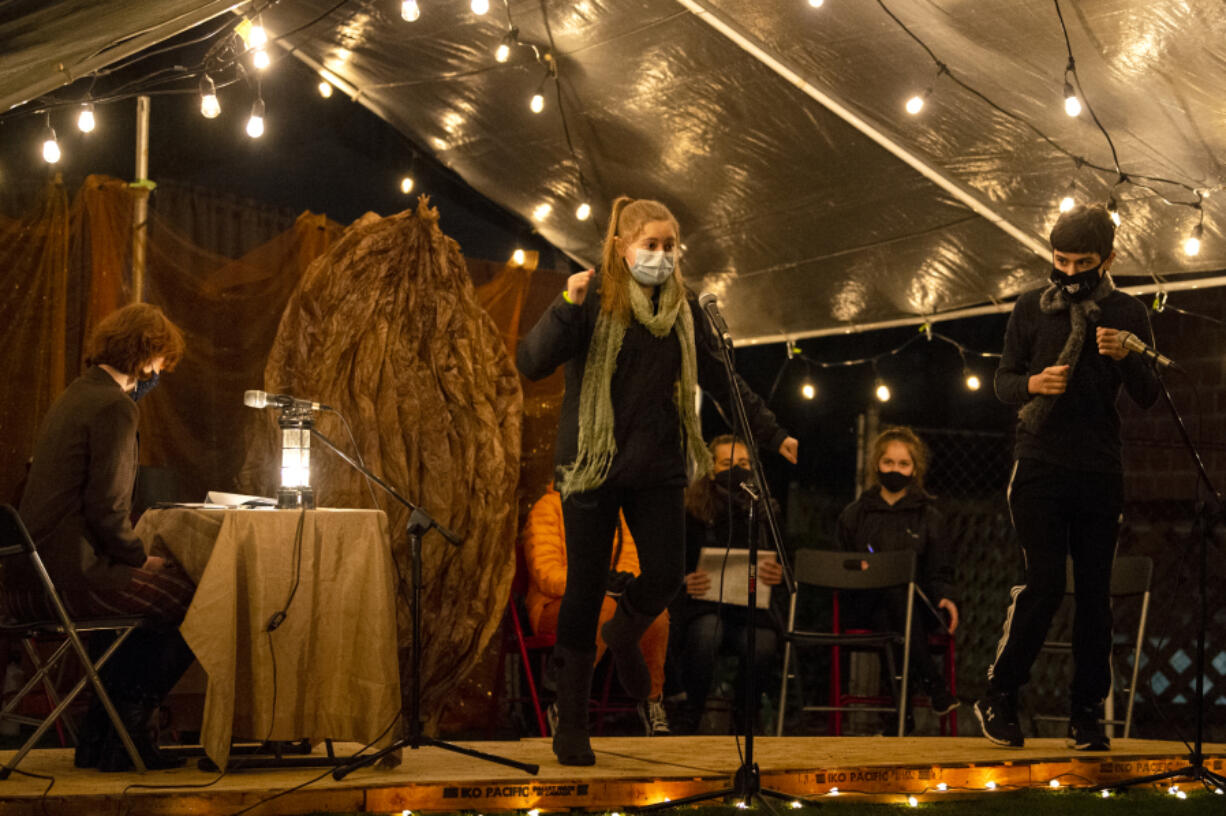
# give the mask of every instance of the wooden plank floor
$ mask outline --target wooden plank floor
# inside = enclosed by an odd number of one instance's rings
[[[741,761],[731,737],[594,738],[598,764],[588,769],[558,766],[546,738],[512,742],[468,742],[461,745],[541,766],[535,777],[508,767],[435,748],[405,751],[397,768],[357,770],[339,783],[322,769],[246,770],[221,776],[188,768],[143,774],[108,774],[74,769],[70,749],[39,750],[26,757],[19,770],[56,779],[44,800],[48,780],[15,774],[0,784],[0,812],[19,814],[191,814],[228,813],[323,775],[322,779],[260,807],[259,814],[298,814],[318,811],[481,810],[554,809],[581,808],[611,810],[716,790],[727,785]],[[1186,747],[1174,741],[1115,740],[1112,752],[1090,754],[1070,751],[1060,739],[1031,739],[1023,750],[998,748],[979,738],[786,737],[756,739],[755,754],[765,787],[802,797],[861,796],[890,799],[908,795],[941,796],[937,786],[944,782],[950,794],[987,791],[991,782],[1000,790],[1047,785],[1053,777],[1066,786],[1084,787],[1185,766]],[[1209,768],[1226,773],[1226,744],[1206,745]],[[336,748],[341,755],[358,747],[343,745]],[[0,762],[13,754],[2,752]]]

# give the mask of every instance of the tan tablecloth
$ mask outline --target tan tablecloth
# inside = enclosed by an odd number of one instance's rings
[[[332,739],[368,743],[391,724],[400,707],[395,608],[395,586],[386,515],[379,510],[306,510],[300,550],[301,566],[295,591],[295,538],[300,510],[205,510],[174,508],[146,511],[135,530],[153,554],[170,554],[199,585],[180,630],[208,676],[201,740],[206,753],[221,767],[226,766],[232,736],[260,740]],[[270,618],[287,604],[293,592],[284,621],[274,632],[266,632]],[[398,732],[393,726],[379,742],[386,745]]]

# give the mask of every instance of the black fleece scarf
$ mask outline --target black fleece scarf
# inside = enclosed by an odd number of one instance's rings
[[[1054,365],[1069,365],[1069,383],[1085,342],[1089,322],[1097,320],[1102,312],[1098,304],[1116,288],[1109,273],[1104,271],[1090,297],[1083,300],[1071,300],[1059,285],[1053,283],[1043,291],[1040,297],[1040,310],[1049,314],[1068,311],[1070,320],[1070,333]],[[1060,395],[1056,394],[1040,394],[1032,397],[1018,412],[1019,422],[1031,433],[1039,432]]]

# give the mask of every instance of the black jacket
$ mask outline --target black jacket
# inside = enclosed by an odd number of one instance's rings
[[[881,497],[879,487],[866,491],[843,510],[838,519],[836,539],[841,550],[856,552],[880,552],[912,550],[918,554],[918,583],[934,606],[944,597],[954,601],[954,553],[941,513],[936,509],[932,498],[914,489],[909,490],[892,506]]]
[[[122,586],[130,580],[131,567],[140,567],[147,555],[130,522],[131,500],[138,465],[137,436],[139,413],[136,404],[104,369],[94,366],[72,382],[50,408],[40,431],[20,512],[57,587],[69,590],[87,585],[101,588]],[[22,566],[4,573],[4,586],[15,590],[38,585],[36,577]]]
[[[687,479],[681,419],[676,408],[674,390],[680,373],[681,351],[675,332],[659,339],[633,317],[625,334],[611,383],[617,453],[605,484],[612,486],[683,486]],[[517,367],[530,380],[542,379],[565,363],[565,388],[555,449],[555,463],[559,466],[571,464],[577,455],[578,411],[587,351],[599,312],[601,275],[592,278],[584,303],[574,306],[559,295],[517,348]],[[696,362],[699,385],[727,407],[729,394],[727,377],[719,354],[718,343],[691,291],[685,292],[695,328]],[[736,384],[745,403],[753,437],[763,450],[776,451],[787,435],[760,398],[737,375]]]
[[[1158,378],[1148,363],[1132,352],[1118,362],[1098,353],[1094,328],[1098,326],[1130,331],[1146,342],[1152,344],[1152,333],[1144,304],[1117,289],[1099,302],[1101,314],[1096,324],[1088,325],[1086,338],[1065,393],[1060,396],[1037,434],[1018,424],[1014,458],[1030,458],[1073,469],[1096,472],[1122,472],[1119,414],[1115,405],[1122,385],[1137,404],[1148,409],[1159,396]],[[1001,402],[1020,406],[1033,397],[1028,391],[1028,378],[1055,363],[1070,333],[1069,312],[1043,313],[1039,304],[1041,289],[1023,294],[1016,303],[1008,323],[1002,357],[995,376],[995,391]]]

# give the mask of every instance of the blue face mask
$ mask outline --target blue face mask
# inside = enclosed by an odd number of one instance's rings
[[[151,390],[157,386],[160,376],[159,372],[154,372],[149,378],[138,380],[134,389],[130,395],[134,402],[139,402],[141,398],[148,394]]]
[[[663,284],[672,276],[675,266],[675,256],[674,252],[657,251],[653,252],[640,249],[635,249],[635,261],[629,268],[631,275],[638,283],[649,286],[657,286]]]

